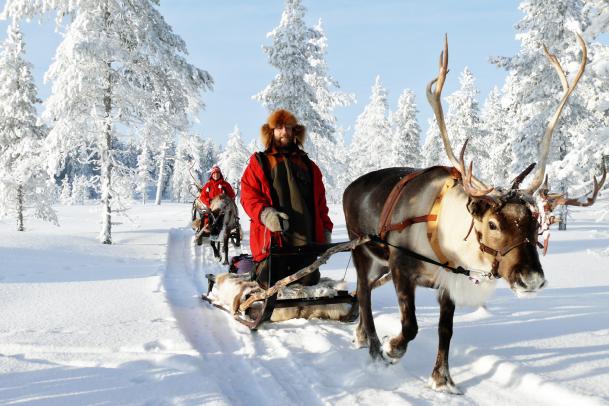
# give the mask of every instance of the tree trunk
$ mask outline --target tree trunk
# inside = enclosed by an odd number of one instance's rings
[[[23,185],[19,184],[17,188],[17,208],[16,206],[17,214],[17,231],[24,231],[23,212],[24,209],[23,204],[24,197],[23,194]]]
[[[157,182],[156,198],[155,203],[156,205],[160,205],[161,203],[162,192],[163,190],[164,175],[166,156],[166,151],[167,147],[165,143],[163,143],[161,155],[159,161],[159,172]]]
[[[104,244],[112,244],[111,231],[111,198],[112,200],[111,188],[112,172],[113,166],[111,158],[112,138],[111,112],[112,106],[112,98],[111,79],[110,74],[108,74],[108,86],[104,97],[105,117],[104,130],[101,136],[100,144],[101,176],[101,193],[102,215],[102,229],[100,235],[100,241]],[[108,73],[112,67],[108,63]]]

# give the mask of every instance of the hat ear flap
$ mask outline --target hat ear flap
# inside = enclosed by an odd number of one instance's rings
[[[293,128],[293,133],[296,143],[301,146],[305,144],[304,143],[306,138],[306,130],[304,126],[302,125],[295,125]]]
[[[264,124],[261,128],[260,134],[261,142],[264,148],[264,149],[268,149],[271,145],[272,138],[273,134],[273,131],[269,125],[270,124]]]

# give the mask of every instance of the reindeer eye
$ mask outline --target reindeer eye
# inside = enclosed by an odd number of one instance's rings
[[[488,225],[490,230],[497,230],[498,228],[497,224],[495,222],[491,221],[489,221]]]

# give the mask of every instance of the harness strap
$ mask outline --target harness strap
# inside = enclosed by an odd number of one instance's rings
[[[438,214],[441,208],[442,199],[447,191],[454,186],[456,181],[462,176],[455,167],[438,166],[434,166],[410,173],[399,181],[394,187],[385,201],[381,214],[378,230],[379,237],[384,240],[388,232],[392,231],[396,231],[400,232],[412,224],[426,222],[427,224],[427,236],[431,246],[435,254],[442,263],[453,266],[443,254],[437,236],[437,224]],[[451,177],[445,183],[435,199],[429,214],[415,217],[408,218],[398,223],[390,224],[390,220],[396,205],[406,185],[418,176],[437,168],[441,168],[450,173]]]
[[[406,219],[399,223],[390,224],[392,214],[405,186],[412,180],[421,175],[437,168],[441,168],[452,174],[454,168],[443,166],[435,166],[427,168],[421,169],[410,173],[401,179],[393,188],[384,203],[379,222],[378,231],[378,235],[384,240],[388,231],[400,231],[415,223],[422,222],[435,221],[437,218],[430,218],[429,215],[410,218]]]
[[[440,262],[449,264],[451,266],[455,265],[449,261],[443,253],[438,240],[437,229],[438,224],[437,219],[439,213],[442,205],[442,201],[445,194],[450,188],[454,187],[455,183],[459,175],[456,175],[453,170],[451,172],[452,178],[447,179],[447,180],[436,197],[430,211],[430,215],[429,216],[434,218],[427,223],[427,236],[433,251],[440,261]]]

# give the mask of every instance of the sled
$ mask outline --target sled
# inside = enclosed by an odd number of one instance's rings
[[[350,306],[348,312],[336,320],[343,322],[353,322],[359,315],[357,295],[346,290],[336,290],[332,296],[293,298],[280,298],[280,292],[288,285],[313,272],[328,261],[334,253],[351,251],[356,247],[369,241],[371,237],[365,236],[347,242],[319,245],[314,245],[284,249],[271,249],[271,256],[290,256],[314,253],[318,258],[311,264],[301,269],[295,273],[278,281],[271,287],[265,290],[254,282],[249,282],[256,285],[258,289],[253,289],[251,294],[247,295],[244,300],[234,304],[232,309],[213,300],[210,295],[219,275],[207,274],[208,286],[208,293],[201,296],[203,300],[232,315],[236,321],[246,326],[251,330],[257,330],[261,324],[271,321],[271,317],[276,309],[284,309],[289,308],[302,310],[314,306],[321,306],[343,304]],[[250,275],[246,275],[241,277],[245,281]],[[221,276],[238,277],[226,274]]]

